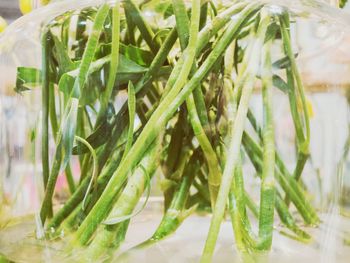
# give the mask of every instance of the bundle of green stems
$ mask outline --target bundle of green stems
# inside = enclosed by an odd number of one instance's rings
[[[310,128],[305,93],[292,45],[290,30],[292,22],[288,13],[282,9],[275,13],[269,6],[255,1],[233,1],[223,6],[210,1],[195,0],[145,1],[139,4],[132,0],[125,0],[65,13],[45,25],[42,36],[42,69],[18,68],[16,92],[26,92],[34,81],[41,86],[42,98],[41,138],[42,169],[45,192],[40,212],[41,223],[47,231],[47,237],[64,232],[71,249],[84,248],[86,258],[96,260],[108,253],[114,253],[123,242],[131,219],[137,212],[141,197],[149,194],[153,175],[160,172],[164,177],[161,183],[164,196],[164,214],[158,229],[140,247],[151,245],[171,235],[191,213],[199,210],[211,213],[211,222],[202,256],[201,262],[211,262],[221,223],[226,217],[231,219],[237,248],[244,252],[266,251],[271,248],[274,226],[278,222],[285,226],[283,233],[304,243],[312,238],[296,224],[302,220],[304,225],[318,225],[319,219],[302,186],[301,177],[309,155]],[[296,164],[291,172],[287,167],[275,146],[275,126],[273,96],[277,92],[288,97],[296,138]],[[54,210],[53,201],[58,175],[63,169],[71,194],[62,207]],[[252,191],[243,184],[247,176],[258,176],[261,182],[259,202],[252,198]],[[255,89],[261,95],[263,119],[258,120],[250,108],[250,100]],[[74,174],[71,167],[73,157],[80,162],[80,175]],[[257,172],[253,175],[243,173],[243,163],[249,163]],[[152,8],[160,22],[155,22],[144,14]],[[50,157],[50,135],[55,140],[55,153]],[[271,51],[276,49],[283,55],[276,60]],[[258,232],[254,233],[251,220],[258,223]]]

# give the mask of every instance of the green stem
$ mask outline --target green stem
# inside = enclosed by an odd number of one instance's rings
[[[281,221],[286,227],[292,231],[297,235],[296,239],[301,240],[306,240],[310,239],[310,236],[306,233],[298,228],[294,219],[290,213],[287,206],[281,197],[281,194],[276,190],[275,206]],[[254,166],[258,174],[258,176],[261,176],[262,172],[262,157],[260,154],[256,154],[256,150],[251,150],[249,145],[246,142],[247,135],[245,132],[243,136],[243,141],[246,152],[247,151],[248,155]],[[253,203],[249,205],[251,206],[255,206],[255,204]],[[258,213],[253,213],[256,214],[257,219],[259,215]],[[279,172],[276,169],[275,173]],[[253,202],[251,199],[250,203]],[[254,210],[258,209],[255,207]]]
[[[259,208],[252,199],[246,191],[245,194],[245,202],[247,206],[256,218],[260,217],[259,216]]]
[[[309,241],[311,238],[309,234],[302,230],[297,226],[296,222],[293,217],[290,213],[286,204],[283,200],[280,194],[277,192],[276,196],[276,200],[275,204],[277,212],[280,218],[282,223],[289,229],[296,234],[296,239],[300,241],[305,242]]]
[[[193,153],[191,157],[188,161],[184,170],[180,181],[175,191],[169,207],[166,211],[160,223],[152,237],[131,249],[138,249],[147,247],[167,237],[176,231],[183,221],[186,218],[198,207],[195,205],[186,210],[186,206],[188,205],[188,198],[190,194],[190,188],[193,182],[195,177],[199,171],[201,164],[202,159],[201,154],[198,147]]]
[[[128,221],[132,215],[131,215],[139,201],[146,187],[154,173],[157,167],[159,154],[159,143],[155,142],[149,147],[151,147],[140,164],[138,168],[134,171],[127,184],[114,206],[107,219],[105,225],[102,225],[96,236],[89,247],[87,257],[90,259],[97,260],[108,247],[115,247],[114,241],[120,229],[123,230],[124,228],[123,222]]]
[[[210,194],[208,192],[208,186],[206,185],[202,185],[204,184],[199,183],[195,180],[193,183],[194,186],[197,190],[199,194],[202,198],[204,198],[205,201],[210,202]]]
[[[86,39],[84,37],[84,33],[86,29],[86,16],[80,13],[77,20],[76,30],[76,34],[75,38],[78,42],[79,43],[77,48],[75,52],[75,58],[79,59],[83,56],[84,50],[84,46],[85,42],[82,40]],[[68,26],[67,26],[68,28],[70,27]]]
[[[254,3],[251,4],[243,3],[234,4],[219,14],[201,30],[196,51],[196,55],[199,56],[202,50],[216,33],[230,21],[230,17],[240,12],[246,13],[247,11],[251,12],[259,6]],[[172,29],[151,64],[149,69],[141,79],[135,86],[136,94],[151,81],[156,73],[166,60],[167,56],[175,42],[177,38],[177,29]],[[106,161],[115,144],[127,123],[127,106],[125,103],[117,115],[117,126],[112,133],[111,139],[106,144],[102,153],[99,157],[99,167],[102,167]],[[174,73],[175,75],[169,77],[168,83],[173,83],[177,78],[181,66],[178,62],[175,68]]]
[[[92,173],[89,185],[86,191],[86,193],[83,199],[82,204],[82,208],[85,209],[85,202],[88,195],[93,185],[97,186],[97,176],[98,166],[96,153],[95,151],[89,143],[84,139],[78,136],[75,136],[76,141],[77,141],[85,145],[89,150],[91,154],[93,161],[93,166]]]
[[[96,126],[97,127],[102,119],[106,112],[108,107],[108,103],[111,97],[115,82],[118,68],[119,56],[119,50],[120,28],[120,13],[119,9],[120,5],[119,0],[114,2],[114,6],[112,9],[112,42],[111,53],[110,64],[109,75],[106,89],[101,97],[101,107],[97,117]]]
[[[127,141],[125,147],[124,153],[122,158],[123,160],[129,151],[132,145],[133,140],[134,128],[135,114],[136,108],[136,104],[135,89],[133,84],[131,83],[133,82],[129,82],[128,89],[128,102],[129,122],[129,127],[127,137]]]
[[[57,135],[57,146],[54,160],[47,185],[43,202],[41,207],[40,214],[42,224],[44,224],[47,217],[52,206],[52,199],[58,175],[62,162],[66,165],[71,155],[71,151],[73,147],[74,136],[76,127],[77,115],[79,102],[77,98],[79,98],[86,81],[91,63],[93,59],[97,46],[99,37],[101,33],[104,22],[108,14],[109,6],[106,4],[100,7],[96,15],[91,35],[87,42],[86,47],[79,69],[79,73],[67,102],[63,117],[62,118],[62,123],[59,131]]]
[[[244,14],[251,13],[259,6],[255,3],[248,4],[244,2],[243,3],[235,4],[228,8],[218,15],[200,31],[198,38],[198,44],[196,50],[196,58],[201,54],[201,52],[209,42],[212,37],[230,21],[232,16],[240,12]],[[167,84],[165,88],[163,94],[163,98],[167,95],[177,79],[178,75],[182,68],[184,64],[183,58],[180,58],[177,62],[174,69],[168,79]],[[244,20],[248,19],[250,15],[243,15]],[[238,21],[238,23],[240,26],[243,21]]]
[[[201,121],[198,114],[196,106],[194,96],[198,102],[197,106],[200,106],[200,111],[205,113],[203,118],[207,125],[208,123],[203,95],[201,91],[199,85],[194,91],[187,99],[186,104],[189,114],[192,127],[195,135],[206,157],[207,162],[209,170],[209,175],[208,179],[209,183],[209,189],[211,198],[211,202],[213,209],[215,204],[218,191],[221,179],[221,172],[218,159],[215,152],[212,147],[210,142],[202,126]],[[181,0],[173,0],[173,6],[176,20],[176,24],[180,41],[180,44],[183,50],[187,47],[187,36],[190,35],[189,28],[189,24],[186,10],[184,2]],[[193,70],[197,69],[193,65]],[[192,16],[194,12],[192,9]]]
[[[71,163],[68,163],[65,169],[65,175],[68,185],[69,190],[72,195],[75,192],[76,188],[74,178],[70,164]]]
[[[255,77],[258,71],[258,67],[261,49],[267,28],[267,24],[261,24],[258,32],[257,38],[249,44],[251,46],[249,54],[250,58],[247,62],[247,69],[249,72],[245,80],[243,89],[232,131],[233,133],[228,148],[227,160],[224,171],[216,204],[212,218],[210,227],[203,253],[201,258],[201,262],[211,262],[219,231],[226,207],[226,203],[231,185],[235,168],[239,159],[241,141],[249,105],[250,98],[252,94],[255,82]],[[239,83],[239,86],[244,83]],[[229,30],[228,28],[225,33]]]
[[[185,168],[186,164],[192,153],[192,147],[189,146],[185,143],[189,143],[189,138],[188,140],[187,137],[185,142],[181,142],[181,146],[179,154],[179,158],[177,161],[176,166],[173,171],[167,178],[170,182],[179,182]],[[164,203],[165,203],[164,207],[164,211],[166,211],[169,207],[171,201],[173,197],[175,189],[176,188],[174,184],[170,184],[170,185],[164,192]]]
[[[241,251],[248,251],[256,247],[256,238],[253,233],[250,224],[249,220],[247,216],[246,207],[246,199],[244,187],[243,174],[241,160],[239,160],[234,172],[234,176],[228,198],[229,200],[229,210],[232,224],[235,236],[235,240],[238,248]]]
[[[271,48],[271,41],[269,41],[263,46],[263,50],[262,81],[262,88],[263,100],[264,114],[263,145],[263,164],[261,182],[260,212],[259,219],[259,249],[264,250],[268,250],[271,248],[273,231],[275,195],[275,180],[274,176],[275,170],[275,153],[274,130],[272,88],[272,75],[271,56],[270,52]]]
[[[51,51],[50,46],[51,40],[51,36],[50,32],[45,32],[42,38],[42,48],[43,52],[42,57],[42,100],[42,143],[41,142],[42,166],[43,180],[45,189],[46,189],[49,177],[49,117],[49,101],[50,87],[53,88],[50,84],[50,70],[49,59]]]
[[[56,105],[55,96],[56,96],[54,87],[53,85],[50,89],[50,94],[49,92],[50,100],[49,98],[50,104],[49,102],[50,107],[50,111],[49,111],[51,127],[53,135],[56,141],[58,130],[59,130],[58,125],[56,109]]]
[[[200,122],[197,111],[195,107],[194,102],[193,96],[192,94],[187,98],[186,103],[189,113],[192,127],[195,135],[203,151],[207,161],[209,171],[208,180],[212,208],[216,207],[215,206],[216,200],[220,185],[221,179],[221,174],[222,174],[217,156],[207,136],[206,135],[204,130]]]
[[[146,146],[150,144],[177,109],[184,101],[193,89],[197,87],[215,63],[237,32],[241,23],[244,22],[244,15],[238,22],[234,21],[230,23],[229,30],[226,30],[226,34],[217,42],[212,52],[187,84],[182,89],[182,85],[187,81],[187,77],[185,73],[189,74],[192,64],[188,61],[184,65],[182,72],[173,88],[160,104],[151,117],[136,141],[126,157],[121,163],[109,182],[105,190],[96,204],[78,230],[75,237],[81,244],[85,244],[95,230],[97,226],[106,216],[106,209],[110,204],[116,192],[123,184],[131,167],[135,165],[139,161],[141,156],[144,152]],[[191,43],[184,54],[187,60],[193,60],[192,57],[194,52],[188,48],[192,45]],[[253,5],[242,13],[252,12],[256,6]]]
[[[208,2],[204,2],[206,3],[202,4],[201,9],[200,23],[200,27],[198,28],[202,29],[205,26],[207,22],[208,12]]]
[[[50,103],[50,111],[49,109],[50,120],[53,136],[56,142],[57,142],[58,128],[57,116],[56,111],[55,92],[54,86],[52,86],[51,85],[49,93],[50,99],[49,105]],[[71,194],[73,194],[74,193],[76,188],[75,185],[74,179],[71,168],[69,162],[65,170],[65,174],[69,189]]]
[[[189,191],[195,177],[199,169],[198,157],[198,149],[192,155],[187,164],[181,179],[177,188],[175,191],[173,198],[170,205],[162,219],[162,220],[157,229],[151,238],[151,242],[158,241],[166,237],[175,232],[184,219],[193,211],[193,209],[185,210],[188,197],[189,197],[190,191]]]
[[[304,193],[295,179],[289,174],[284,166],[283,162],[280,160],[278,155],[276,155],[276,164],[277,168],[275,172],[275,176],[277,180],[286,194],[292,201],[302,217],[307,224],[316,225],[319,221],[318,217],[315,210],[307,200]],[[253,154],[249,157],[253,160],[259,161],[263,156],[262,150],[260,146],[245,132],[243,135],[243,142],[245,148],[246,146],[248,151]]]
[[[133,0],[124,0],[123,3],[125,11],[128,12],[128,16],[130,16],[135,24],[138,28],[139,29],[142,36],[142,37],[148,45],[153,53],[156,54],[160,48],[161,44],[160,45],[158,38],[154,39],[155,35],[151,28],[143,17],[140,10]]]
[[[40,214],[42,224],[44,225],[46,219],[49,215],[52,208],[52,199],[57,179],[58,174],[61,166],[62,158],[62,153],[61,149],[62,147],[60,143],[59,145],[57,145],[55,157],[52,166],[51,170],[50,175],[45,193],[43,202],[41,207]]]
[[[289,14],[284,14],[280,16],[280,23],[283,42],[284,50],[289,59],[291,63],[291,67],[287,69],[287,73],[288,83],[291,88],[290,94],[289,92],[290,98],[291,110],[297,134],[297,139],[298,153],[297,164],[293,175],[296,180],[299,180],[303,170],[305,164],[309,156],[310,131],[309,116],[304,89],[300,74],[298,70],[293,51],[291,44],[290,35],[290,29]],[[300,117],[300,111],[298,105],[298,100],[301,100],[302,104],[303,119],[305,127],[305,135],[302,127],[302,123]],[[295,88],[294,82],[295,77],[297,91]]]
[[[64,205],[54,216],[48,225],[48,229],[54,228],[54,229],[58,227],[63,221],[64,219],[68,217],[77,206],[81,203],[88,188],[90,180],[89,179],[91,178],[86,177],[81,183],[73,194]]]
[[[135,86],[135,92],[138,93],[148,84],[150,83],[156,73],[166,60],[168,54],[176,41],[177,37],[177,32],[174,28],[168,35],[162,46],[153,60],[148,70],[143,77],[139,80]],[[116,116],[116,124],[112,132],[111,138],[107,142],[104,147],[99,156],[99,168],[104,166],[117,142],[124,130],[128,122],[128,108],[126,102]]]

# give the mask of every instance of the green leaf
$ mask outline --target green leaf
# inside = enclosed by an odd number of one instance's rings
[[[282,78],[277,75],[273,75],[273,85],[277,88],[281,90],[282,92],[287,93],[288,93],[290,89],[288,85]]]
[[[271,23],[268,27],[266,32],[265,41],[264,41],[265,43],[276,38],[276,35],[279,30],[279,25],[278,27],[277,23]]]
[[[58,86],[60,91],[67,96],[70,94],[75,81],[75,76],[70,75],[69,73],[64,73],[66,74],[63,74],[59,81],[59,82]]]
[[[61,75],[69,71],[74,69],[75,67],[74,63],[72,61],[69,56],[67,52],[67,48],[56,36],[52,35],[53,40],[55,45],[53,48],[53,52],[56,59],[59,65],[59,70],[60,75]]]
[[[120,44],[120,52],[125,55],[125,57],[135,62],[139,65],[143,66],[147,66],[150,65],[153,60],[153,56],[151,52],[132,45],[128,45]]]
[[[104,144],[105,144],[111,134],[112,128],[114,126],[110,125],[107,121],[102,123],[101,123],[94,133],[87,137],[86,140],[91,146],[95,149]],[[73,148],[72,153],[74,155],[79,155],[84,154],[88,152],[88,148],[85,145],[78,142],[76,146]]]
[[[111,42],[110,57],[109,67],[106,69],[105,74],[107,81],[106,87],[100,97],[100,110],[97,117],[96,124],[100,124],[99,123],[102,117],[108,109],[108,103],[111,98],[116,81],[117,74],[119,61],[120,39],[120,12],[119,7],[120,5],[118,0],[112,10],[112,31]]]
[[[133,61],[120,54],[119,59],[117,74],[117,84],[120,85],[128,83],[129,80],[137,80],[141,75],[147,71],[147,68],[143,67],[139,65]],[[76,69],[63,74],[59,82],[59,90],[65,94],[70,95],[75,82],[77,77],[79,73],[79,69]],[[97,79],[100,79],[100,72],[106,64],[110,62],[110,56],[106,56],[91,63],[88,73],[88,77],[90,77],[94,74]],[[92,91],[92,90],[86,87],[86,91],[83,91],[81,98],[82,100],[80,104],[82,105],[86,105],[86,100],[82,97]],[[90,78],[87,82],[90,83],[94,80]],[[72,96],[78,98],[77,94]]]
[[[13,263],[15,262],[7,258],[4,254],[0,253],[0,263]]]
[[[86,138],[86,141],[95,149],[104,144],[108,141],[109,137],[111,134],[113,128],[116,124],[116,120],[115,111],[113,104],[109,103],[107,113],[105,117],[101,122],[101,124],[97,127],[95,131]],[[72,151],[74,155],[78,155],[86,153],[90,150],[83,143],[77,142],[77,144],[73,149]]]
[[[41,76],[41,71],[35,68],[23,67],[18,67],[17,70],[17,74],[16,85],[14,91],[20,94],[25,91],[29,90],[40,85],[41,85],[42,75]]]
[[[126,74],[130,74],[130,73],[134,74],[138,74],[145,73],[147,70],[148,69],[139,65],[133,61],[122,55],[120,55],[118,67],[118,73],[119,75]]]
[[[144,67],[143,67],[131,60],[120,54],[119,61],[117,75],[117,85],[123,85],[129,82],[130,81],[135,81],[139,79],[148,69]]]
[[[71,88],[68,99],[68,102],[65,109],[62,121],[60,134],[62,135],[58,145],[62,145],[62,156],[64,157],[63,164],[63,168],[65,168],[69,161],[72,153],[74,138],[75,140],[75,133],[77,125],[77,116],[78,108],[81,103],[79,100],[82,95],[82,99],[86,93],[85,84],[88,78],[91,73],[93,61],[103,27],[110,8],[106,3],[99,8],[95,18],[91,33],[88,39],[81,62],[78,69],[76,71],[76,75],[73,85],[67,88]],[[72,80],[68,76],[66,80]],[[68,85],[68,82],[64,83]]]
[[[172,15],[173,15],[171,1],[167,0],[150,0],[152,1],[148,1],[140,6],[143,10],[145,10],[149,9],[157,13],[162,14],[163,14],[163,18],[165,18],[165,19]]]
[[[134,127],[136,108],[136,99],[135,88],[132,82],[130,81],[129,80],[128,87],[128,100],[129,120],[129,127],[127,137],[127,141],[122,159],[124,159],[127,155],[132,145],[133,139]]]
[[[33,142],[35,141],[36,137],[36,129],[35,128],[31,130],[30,135],[30,141]]]
[[[164,179],[161,180],[159,184],[160,184],[160,187],[161,191],[165,192],[166,191],[177,186],[178,184],[178,183],[172,180],[164,178]]]
[[[174,13],[174,12],[172,4],[169,4],[164,13],[163,18],[166,19],[175,14]]]
[[[165,39],[171,30],[170,28],[165,28],[158,30],[155,35],[153,39],[153,41],[157,41],[157,39],[161,39],[161,40]]]
[[[152,29],[141,12],[137,4],[132,0],[125,0],[123,1],[122,1],[124,9],[124,11],[128,13],[130,16],[134,24],[136,25],[140,32],[140,35],[150,48],[155,55],[158,51],[160,47],[160,43],[156,41],[153,41],[154,33]]]
[[[127,28],[126,32],[127,38],[127,43],[129,43],[135,45],[136,43],[135,36],[135,32],[136,26],[132,19],[131,14],[127,12],[125,14],[125,21]]]
[[[73,143],[75,136],[75,132],[77,124],[77,117],[79,101],[77,98],[70,98],[64,113],[64,115],[61,126],[61,131],[59,132],[61,135],[58,144],[61,145],[62,156],[64,157],[63,162],[62,169],[64,169],[67,165],[70,159],[73,147]]]
[[[89,74],[91,65],[93,61],[98,44],[99,39],[110,7],[106,3],[99,8],[99,9],[96,15],[92,30],[87,42],[81,62],[79,66],[78,75],[75,81],[72,92],[71,96],[75,97],[80,95],[83,90]]]
[[[290,67],[291,65],[291,64],[290,60],[288,56],[286,56],[274,62],[272,66],[275,68],[280,69],[285,69]],[[295,53],[294,56],[296,59],[298,55],[298,53]]]
[[[349,0],[339,0],[339,6],[340,8],[344,8],[348,1]]]
[[[79,101],[80,105],[90,105],[94,104],[99,97],[101,92],[101,90],[105,85],[105,84],[101,78],[100,72],[95,72],[88,76],[88,79],[83,90]]]
[[[88,142],[84,139],[78,136],[75,136],[76,141],[77,141],[84,144],[89,150],[93,159],[93,169],[90,181],[87,189],[86,190],[84,197],[82,201],[82,210],[85,210],[87,198],[94,183],[98,182],[97,181],[97,178],[98,164],[96,152]],[[95,188],[97,185],[95,183]]]
[[[218,11],[216,7],[214,2],[213,1],[209,1],[209,5],[212,11],[213,15],[213,16],[217,16],[218,12]]]

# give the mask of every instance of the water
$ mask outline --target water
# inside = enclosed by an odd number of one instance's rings
[[[152,202],[142,213],[133,218],[124,243],[119,251],[115,252],[115,262],[142,262],[146,259],[152,259],[152,262],[190,262],[198,262],[206,239],[210,221],[210,216],[194,215],[185,220],[176,233],[167,239],[145,249],[133,250],[120,259],[119,255],[147,239],[151,236],[161,220],[161,208],[159,203]],[[325,263],[348,263],[350,256],[349,240],[350,236],[350,220],[333,211],[335,213],[321,214],[322,224],[317,228],[306,228],[305,230],[312,235],[313,239],[311,243],[305,244],[280,234],[278,222],[276,222],[276,230],[274,234],[273,247],[271,252],[265,255],[255,255],[252,260],[256,262],[277,262],[290,263],[298,261],[298,263],[320,262]],[[33,217],[26,217],[16,224],[0,230],[0,252],[15,262],[24,262],[28,263],[35,262],[75,262],[83,251],[75,251],[71,254],[66,252],[66,239],[57,238],[51,241],[40,241],[35,238],[35,222]],[[225,221],[222,225],[220,234],[215,253],[214,262],[247,262],[250,258],[242,257],[237,251],[234,245],[233,233],[230,221]]]

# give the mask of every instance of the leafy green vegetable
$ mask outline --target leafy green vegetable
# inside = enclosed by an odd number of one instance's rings
[[[117,85],[121,85],[127,83],[128,80],[137,80],[141,75],[147,71],[147,68],[141,66],[137,64],[133,61],[129,59],[124,55],[120,54],[119,59],[117,73]],[[79,68],[68,72],[63,75],[60,80],[58,85],[60,91],[67,95],[71,94],[77,77],[79,73]],[[99,77],[106,64],[110,62],[110,56],[106,56],[91,63],[88,73],[90,75],[96,73]]]
[[[124,239],[139,200],[152,186],[150,179],[159,167],[163,173],[164,215],[154,235],[140,246],[150,245],[170,235],[197,207],[213,215],[201,262],[211,262],[221,223],[226,212],[230,213],[237,246],[241,251],[250,252],[269,250],[271,246],[275,217],[279,216],[282,224],[292,233],[287,235],[303,242],[310,240],[310,236],[302,230],[289,207],[290,201],[305,224],[318,225],[319,219],[299,181],[308,157],[310,134],[309,120],[304,89],[291,43],[289,12],[271,15],[265,9],[265,5],[255,1],[230,1],[220,5],[216,1],[152,0],[139,1],[133,0],[115,1],[112,5],[108,3],[65,13],[53,19],[43,30],[43,56],[41,69],[21,67],[17,68],[16,92],[21,93],[38,86],[42,87],[42,119],[41,140],[43,176],[46,188],[40,214],[43,225],[50,215],[58,176],[64,168],[72,195],[55,214],[47,227],[50,233],[64,229],[70,237],[69,247],[85,249],[83,261],[100,261],[100,256],[119,247]],[[288,99],[296,135],[296,161],[294,171],[290,172],[276,149],[274,138],[273,87],[279,88]],[[261,181],[259,202],[251,197],[243,179],[247,176],[242,163],[248,159]],[[261,125],[250,109],[250,99],[257,83],[262,84],[261,94],[263,114]],[[283,53],[272,64],[271,53],[272,46],[278,46]],[[49,133],[51,126],[56,152],[50,156]],[[255,234],[247,209],[251,210],[258,222]],[[76,159],[81,169],[71,169],[69,164]],[[74,181],[79,173],[79,184]],[[246,121],[251,122],[248,130]]]

